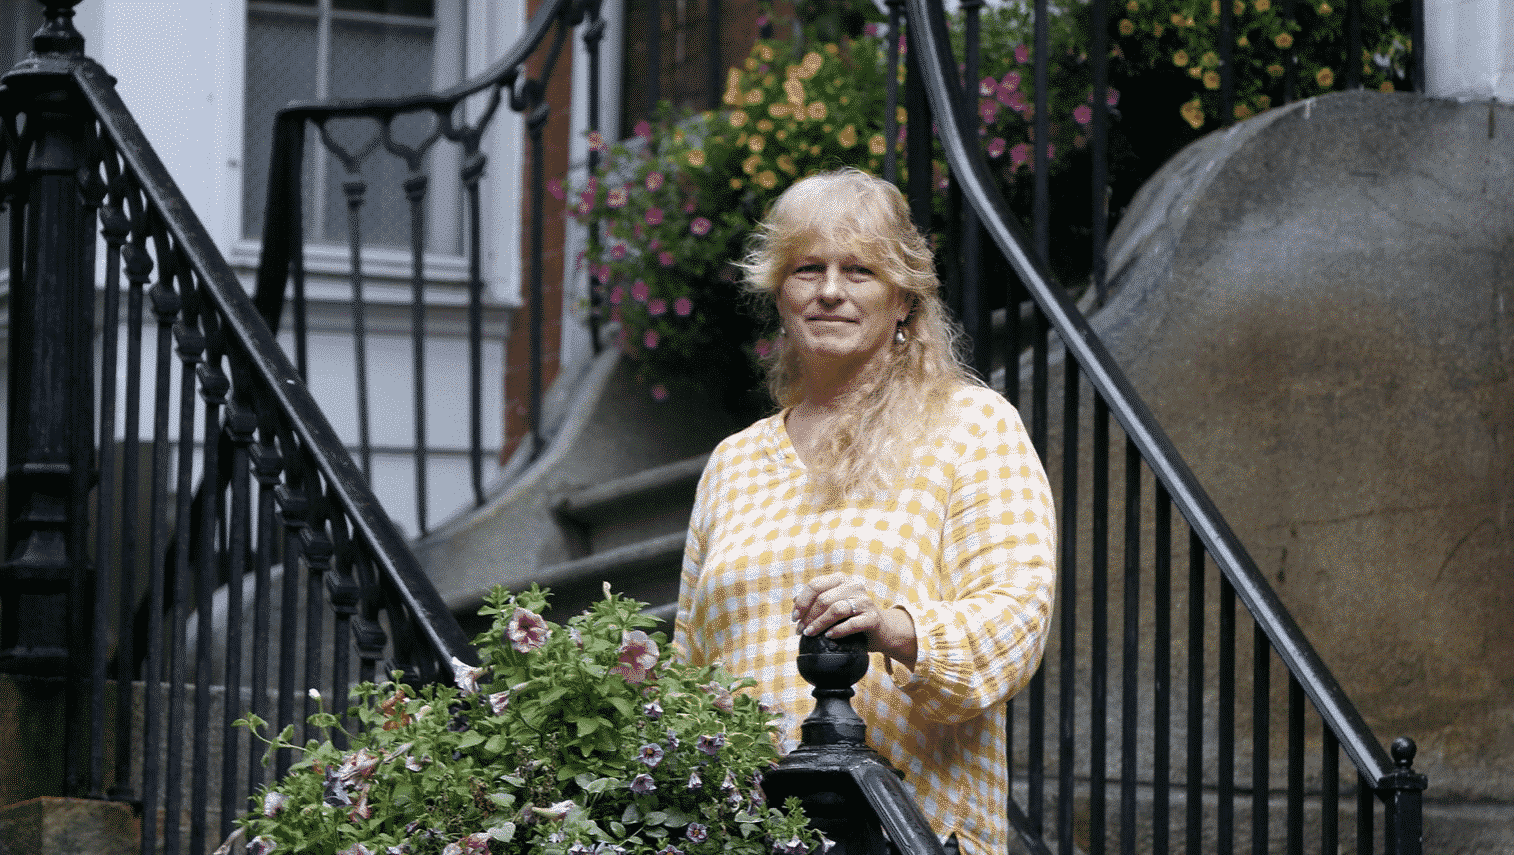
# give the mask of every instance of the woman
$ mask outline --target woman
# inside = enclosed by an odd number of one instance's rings
[[[965,855],[1001,853],[1008,845],[1004,702],[1027,682],[1040,661],[1053,598],[1055,537],[1050,489],[1017,413],[1002,397],[978,383],[958,362],[929,247],[911,223],[906,202],[894,185],[853,169],[799,180],[776,201],[744,264],[749,288],[775,302],[783,333],[770,369],[770,386],[782,410],[724,441],[713,454],[700,481],[686,546],[674,643],[695,665],[719,661],[736,676],[753,678],[766,701],[784,716],[785,750],[791,750],[814,700],[795,666],[799,635],[866,633],[874,664],[858,687],[854,705],[868,725],[868,742],[904,774],[932,828],[944,841],[955,835]]]

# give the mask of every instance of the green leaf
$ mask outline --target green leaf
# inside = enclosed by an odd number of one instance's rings
[[[485,737],[476,730],[469,730],[463,734],[457,745],[458,750],[467,749],[485,742]]]
[[[597,717],[583,717],[575,720],[578,735],[580,738],[590,736],[598,730],[603,721]]]

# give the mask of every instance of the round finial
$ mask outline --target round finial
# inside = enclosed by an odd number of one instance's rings
[[[805,680],[819,689],[846,689],[853,685],[865,675],[869,666],[869,658],[866,649],[866,637],[859,633],[835,639],[828,638],[823,635],[801,636],[797,661],[798,670]]]
[[[70,54],[84,52],[84,38],[73,25],[74,8],[81,0],[39,0],[44,7],[44,21],[42,26],[33,36],[33,50],[39,54],[56,53]]]
[[[1406,737],[1399,737],[1393,741],[1389,750],[1396,765],[1401,769],[1410,769],[1417,752],[1417,746],[1413,739]]]

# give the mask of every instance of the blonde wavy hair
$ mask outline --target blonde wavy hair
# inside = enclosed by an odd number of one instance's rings
[[[909,468],[913,451],[928,439],[952,394],[964,385],[982,385],[966,367],[959,351],[961,336],[940,297],[931,247],[913,223],[903,194],[893,184],[851,167],[805,177],[782,193],[752,235],[742,266],[748,290],[772,309],[795,260],[819,239],[857,257],[886,283],[904,291],[912,310],[899,328],[904,340],[893,344],[882,364],[852,390],[834,420],[822,434],[827,438],[811,468],[811,477],[826,505],[878,490],[888,491]],[[781,336],[766,362],[769,391],[780,407],[791,408],[803,398],[802,363],[790,336]]]

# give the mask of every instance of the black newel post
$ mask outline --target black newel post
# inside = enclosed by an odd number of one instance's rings
[[[7,163],[5,193],[12,224],[8,408],[6,549],[0,581],[0,671],[44,677],[68,676],[69,720],[76,720],[88,671],[91,578],[86,547],[87,502],[94,451],[92,340],[94,299],[92,231],[81,179],[88,112],[68,73],[82,59],[83,39],[72,26],[73,2],[46,2],[46,22],[33,38],[33,52],[3,79],[6,88],[25,114],[24,138],[31,142],[24,163]],[[66,758],[72,783],[77,784],[78,757]]]
[[[850,705],[854,685],[868,671],[868,657],[861,635],[835,640],[817,637],[801,638],[798,665],[801,675],[814,686],[815,710],[802,725],[802,743],[764,778],[763,789],[770,804],[780,804],[789,797],[798,797],[814,827],[836,844],[829,855],[886,855],[889,840],[905,855],[944,855],[943,847],[904,785],[900,773],[865,743],[866,725]]]

